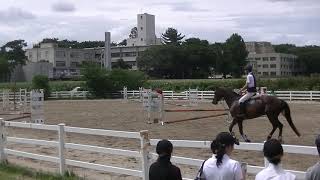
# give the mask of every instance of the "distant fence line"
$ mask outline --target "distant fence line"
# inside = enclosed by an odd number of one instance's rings
[[[320,91],[273,91],[275,92],[268,91],[269,96],[270,95],[274,95],[282,99],[292,101],[300,100],[303,101],[320,101]],[[52,99],[70,99],[75,98],[85,99],[90,96],[88,91],[78,91],[74,92],[66,91],[54,91],[56,92],[52,92],[49,98]],[[163,91],[164,97],[166,99],[178,100],[181,99],[188,99],[188,91],[179,92],[169,91]],[[213,99],[214,95],[214,91],[198,91],[198,99],[201,100],[209,100]],[[139,99],[140,97],[140,91],[138,90],[128,90],[127,93],[127,98],[130,99]],[[119,92],[123,95],[123,91]]]

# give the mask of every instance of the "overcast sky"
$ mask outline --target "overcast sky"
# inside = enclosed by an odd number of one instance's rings
[[[8,41],[16,39],[24,39],[28,42],[29,46],[47,37],[57,37],[60,39],[65,39],[82,41],[89,40],[104,40],[104,31],[111,31],[112,41],[118,42],[128,37],[131,28],[136,26],[136,14],[141,13],[147,13],[155,15],[156,21],[156,33],[158,37],[164,32],[167,27],[173,27],[177,29],[188,37],[198,37],[202,39],[206,39],[212,42],[219,42],[224,41],[233,33],[238,33],[243,37],[245,41],[269,41],[274,44],[285,43],[291,43],[299,45],[320,45],[320,0],[0,0],[0,45]]]

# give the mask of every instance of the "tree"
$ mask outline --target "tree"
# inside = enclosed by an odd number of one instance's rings
[[[10,64],[12,65],[11,68],[14,68],[16,65],[21,64],[25,64],[26,58],[24,49],[27,45],[27,43],[23,40],[16,40],[8,42],[3,46],[1,48],[1,53],[4,57],[6,59],[9,61],[10,60],[15,60]]]
[[[127,40],[125,39],[123,40],[117,45],[122,46],[126,46],[127,44]]]
[[[123,69],[130,69],[133,67],[131,66],[122,59],[118,59],[114,64],[112,68]]]
[[[164,43],[167,44],[180,45],[181,43],[181,41],[185,36],[180,33],[178,33],[178,31],[176,29],[172,28],[168,28],[165,32],[161,37]]]
[[[135,28],[132,28],[130,33],[129,38],[133,39],[138,37],[138,31],[137,27],[133,27]]]
[[[243,71],[243,69],[246,64],[246,60],[248,53],[243,39],[240,35],[236,34],[232,34],[230,38],[227,39],[225,44],[224,47],[223,56],[223,60],[226,61],[225,63],[227,72],[233,73],[231,74],[236,77],[240,77]]]
[[[33,77],[32,82],[32,88],[35,89],[43,89],[44,91],[44,97],[46,100],[50,96],[51,90],[49,84],[49,80],[47,76],[41,75],[37,75]]]
[[[215,53],[210,47],[207,41],[196,38],[190,38],[181,44],[181,46],[177,46],[173,44],[168,44],[160,46],[155,46],[148,49],[138,56],[137,60],[138,68],[153,77],[162,78],[173,78],[177,79],[188,78],[207,78],[211,74],[211,70],[214,66],[215,62]]]
[[[4,56],[0,54],[0,82],[5,81],[7,81],[8,77],[9,73],[10,75],[10,70],[9,66],[10,66],[8,62],[4,57]]]

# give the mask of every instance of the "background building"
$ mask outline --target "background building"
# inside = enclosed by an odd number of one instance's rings
[[[290,54],[276,53],[272,46],[270,42],[246,42],[246,48],[249,53],[247,59],[248,63],[253,65],[255,73],[259,76],[273,76],[271,77],[280,76],[285,76],[298,75],[303,73],[303,67],[299,64],[297,60],[297,56]]]
[[[28,63],[46,62],[52,65],[52,70],[50,70],[53,78],[71,78],[76,77],[80,75],[80,69],[81,65],[85,62],[93,62],[105,67],[104,55],[105,47],[89,48],[82,49],[62,48],[58,47],[56,43],[41,43],[39,48],[35,48],[27,49],[26,52]],[[127,39],[127,46],[117,46],[111,47],[111,60],[112,64],[116,63],[120,58],[132,67],[132,69],[137,69],[136,59],[139,54],[144,51],[149,47],[153,45],[161,45],[161,39],[156,37],[155,32],[155,16],[146,13],[142,14],[137,14],[137,36]]]

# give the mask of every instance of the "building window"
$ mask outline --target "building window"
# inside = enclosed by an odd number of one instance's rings
[[[136,55],[136,53],[134,52],[128,52],[124,53],[124,56],[127,57],[135,57]]]
[[[263,72],[264,77],[265,76],[268,76],[270,74],[267,72]]]
[[[255,58],[256,61],[257,59],[257,61],[262,59],[260,58]]]
[[[73,67],[80,67],[80,63],[78,62],[71,62],[70,66]]]
[[[80,58],[80,53],[78,52],[71,52],[70,54],[70,58]]]
[[[270,64],[270,68],[276,68],[276,64]]]
[[[143,38],[141,38],[141,41],[143,41]]]
[[[276,59],[276,57],[270,57],[270,61],[275,61]]]
[[[270,72],[270,76],[276,76],[276,72]]]
[[[268,68],[268,64],[263,64],[263,68]]]
[[[261,75],[261,72],[259,72],[257,73]]]
[[[258,68],[261,68],[261,65],[258,65]]]
[[[65,67],[66,66],[66,62],[64,61],[56,61],[56,67]]]
[[[60,58],[64,58],[66,56],[64,51],[56,51],[56,57]]]
[[[143,27],[140,28],[142,32],[143,28]]]
[[[144,16],[140,16],[142,20],[143,17]]]
[[[268,57],[263,57],[263,61],[268,61]]]
[[[91,58],[91,54],[90,53],[86,53],[85,52],[84,57],[86,60],[90,60]]]
[[[120,53],[111,53],[111,57],[120,57]]]
[[[48,58],[49,52],[50,51],[45,51],[45,58]]]

